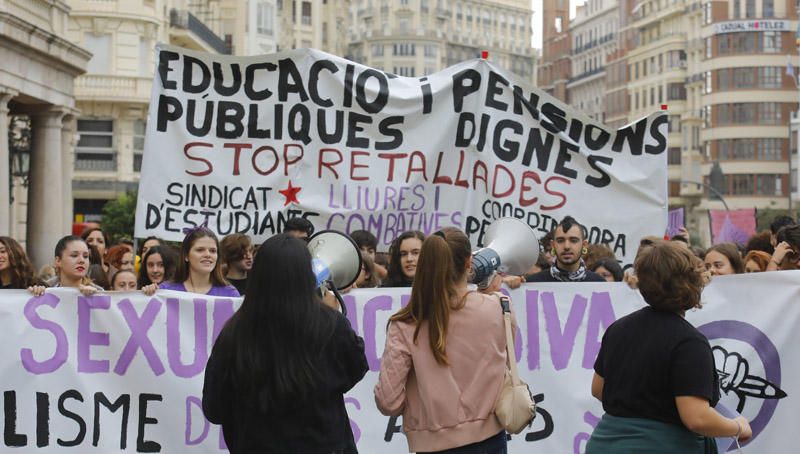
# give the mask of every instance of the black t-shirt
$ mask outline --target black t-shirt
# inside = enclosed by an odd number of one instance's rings
[[[708,400],[713,407],[719,399],[719,384],[712,352],[707,338],[680,315],[647,307],[619,319],[609,327],[603,337],[602,345],[594,366],[595,372],[604,379],[602,398],[604,410],[612,416],[645,418],[682,425],[675,401],[676,396],[696,396]]]
[[[526,278],[526,282],[565,282],[557,280],[553,277],[549,269],[544,269],[538,273],[531,275]],[[579,281],[572,281],[575,282],[606,282],[605,278],[597,273],[592,271],[586,270],[585,275],[583,280]]]
[[[248,278],[238,279],[227,278],[230,284],[234,286],[238,291],[241,296],[244,296],[246,292],[247,286]]]

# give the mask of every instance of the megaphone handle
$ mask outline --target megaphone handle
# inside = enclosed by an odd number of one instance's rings
[[[347,311],[343,298],[332,282],[328,281],[327,283],[330,289],[334,294],[338,302],[341,309],[341,313],[346,317],[347,315]]]

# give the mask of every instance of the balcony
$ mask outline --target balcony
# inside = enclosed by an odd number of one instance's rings
[[[191,49],[222,54],[231,54],[230,46],[221,38],[217,35],[200,20],[189,11],[173,9],[170,12],[170,43]]]
[[[75,79],[75,97],[80,100],[109,101],[118,101],[139,102],[146,103],[150,101],[152,82],[152,78],[146,77],[131,77],[108,75],[84,75]]]
[[[599,75],[605,71],[605,67],[599,67],[594,69],[580,74],[574,77],[568,78],[568,84],[571,84],[580,80],[588,78],[592,76]]]
[[[79,150],[76,150],[75,163],[74,170],[79,171],[115,172],[117,169],[117,153],[83,153]]]

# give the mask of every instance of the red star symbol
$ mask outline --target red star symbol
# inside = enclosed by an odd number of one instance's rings
[[[294,203],[299,204],[299,201],[297,197],[297,193],[301,191],[301,187],[293,187],[290,180],[287,189],[277,191],[285,197],[285,201],[284,206],[291,204],[289,203]]]

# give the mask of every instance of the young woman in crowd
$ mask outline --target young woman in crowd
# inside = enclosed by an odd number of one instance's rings
[[[753,250],[748,252],[744,259],[745,273],[760,272],[767,271],[771,258],[771,255],[765,252],[758,250]]]
[[[15,240],[6,236],[0,236],[0,289],[27,289],[35,285],[41,284],[36,277],[36,273],[34,268],[21,245]]]
[[[133,291],[137,289],[137,277],[133,270],[126,270],[118,270],[112,277],[111,282],[111,290],[116,291]]]
[[[353,286],[355,288],[374,288],[379,286],[379,281],[376,275],[375,268],[375,264],[371,255],[361,250],[362,268],[360,274]]]
[[[143,259],[143,265],[140,269],[138,277],[138,287],[143,288],[152,284],[161,284],[162,282],[171,280],[174,275],[176,267],[176,254],[169,245],[161,245],[149,248]]]
[[[55,278],[47,282],[48,287],[64,287],[77,288],[83,295],[90,295],[103,290],[103,288],[97,285],[88,277],[88,273],[90,264],[90,254],[89,247],[83,238],[71,235],[62,238],[56,243],[54,265],[56,273]]]
[[[241,295],[245,294],[248,278],[248,274],[253,265],[253,246],[249,236],[239,233],[234,233],[223,238],[221,245],[222,256],[227,269],[226,278],[238,291]]]
[[[722,275],[739,274],[744,273],[744,262],[737,246],[732,243],[720,243],[707,249],[704,260],[706,268],[709,270],[712,276]]]
[[[594,262],[594,263],[590,268],[590,270],[598,274],[609,282],[622,282],[623,278],[623,270],[615,258],[602,258]]]
[[[135,258],[135,262],[134,266],[135,272],[139,275],[144,257],[150,248],[161,245],[165,244],[161,239],[155,236],[149,236],[143,240],[139,247],[139,251]]]
[[[217,296],[239,297],[240,295],[236,288],[229,284],[223,276],[220,262],[218,259],[219,243],[215,234],[210,230],[204,227],[200,227],[188,233],[182,243],[180,254],[175,275],[172,281],[158,284],[156,288]],[[155,290],[152,285],[142,289],[148,294]]]
[[[684,319],[685,311],[700,306],[701,291],[704,285],[703,265],[686,247],[667,241],[657,241],[637,256],[634,266],[638,280],[638,287],[648,306],[619,319],[610,326],[603,337],[600,351],[594,365],[595,372],[591,387],[591,395],[602,401],[605,412],[586,446],[586,454],[647,452],[651,454],[716,452],[714,437],[737,437],[739,441],[747,441],[752,434],[748,421],[740,416],[734,419],[723,417],[712,408],[720,398],[719,382],[710,345],[704,335]]]
[[[115,245],[108,249],[108,251],[105,256],[105,263],[107,263],[109,267],[109,275],[112,276],[118,271],[123,270],[134,270],[133,254],[127,246],[123,245]]]
[[[90,265],[87,274],[88,278],[95,284],[106,290],[110,290],[111,284],[110,285],[109,273],[106,272],[103,267],[104,261],[102,256],[97,247],[88,244],[89,252],[89,259]],[[110,271],[115,271],[110,268],[109,268]]]
[[[109,244],[107,235],[98,227],[92,227],[94,228],[89,228],[83,231],[81,238],[85,241],[87,245],[95,247],[101,256],[103,271],[107,273],[110,271],[107,263],[103,259],[106,255]]]
[[[374,391],[377,408],[385,415],[403,415],[403,429],[411,452],[484,453],[506,453],[506,434],[494,413],[495,404],[506,372],[506,339],[501,307],[497,296],[468,291],[468,278],[472,264],[471,247],[467,235],[455,228],[446,228],[429,236],[423,243],[408,305],[392,316],[388,326],[379,379]]]
[[[768,271],[787,270],[794,270],[800,268],[800,225],[792,224],[781,228],[777,233],[776,238],[776,246],[767,269]]]
[[[418,258],[425,237],[423,233],[419,231],[406,231],[397,237],[390,247],[390,259],[387,279],[381,283],[383,287],[411,287],[415,277]]]
[[[342,314],[325,306],[319,298],[306,241],[280,233],[268,239],[259,249],[242,306],[225,325],[215,343],[206,368],[202,403],[205,416],[212,423],[221,424],[225,441],[231,453],[322,453],[355,454],[357,449],[342,396],[362,379],[368,369],[363,340],[354,332]]]

